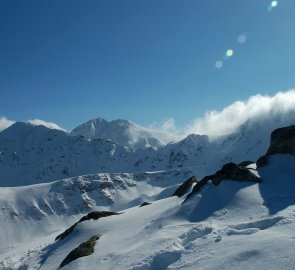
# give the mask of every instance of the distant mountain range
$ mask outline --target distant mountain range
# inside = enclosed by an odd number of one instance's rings
[[[187,168],[198,172],[200,176],[217,169],[226,162],[233,161],[239,162],[247,159],[255,160],[266,151],[269,141],[269,134],[276,128],[293,124],[295,118],[294,113],[287,116],[274,116],[269,119],[262,119],[250,121],[241,126],[237,132],[211,140],[208,136],[192,134],[179,141],[168,143],[173,140],[173,136],[146,128],[125,120],[118,120],[109,122],[100,118],[88,122],[76,128],[70,133],[22,122],[17,122],[0,133],[0,186],[16,186],[47,182],[77,176],[94,173],[120,173],[125,172],[129,173]]]

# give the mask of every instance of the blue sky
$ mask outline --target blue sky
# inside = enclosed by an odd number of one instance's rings
[[[148,126],[154,122],[161,123],[164,119],[174,118],[177,125],[181,127],[212,109],[220,110],[237,100],[244,100],[257,93],[272,95],[281,90],[287,90],[295,87],[295,15],[295,0],[281,0],[272,11],[267,10],[272,1],[264,0],[255,1],[249,0],[131,0],[80,1],[72,0],[28,0],[24,1],[2,0],[0,6],[0,115],[15,120],[24,120],[37,118],[56,123],[69,130],[81,123],[98,116],[111,120],[120,118],[132,120],[142,125]],[[224,55],[229,48],[235,53],[228,59],[224,61]],[[223,68],[217,69],[214,64],[221,59],[224,63]],[[237,40],[240,35],[246,36],[246,43],[240,44]]]

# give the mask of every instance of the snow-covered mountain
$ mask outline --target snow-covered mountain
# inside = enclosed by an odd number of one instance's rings
[[[295,198],[294,194],[295,182],[295,125],[287,129],[276,130],[273,134],[270,149],[267,153],[267,162],[261,167],[257,168],[255,163],[239,168],[261,178],[258,182],[249,182],[245,179],[238,179],[235,172],[232,177],[226,177],[219,184],[209,181],[196,192],[185,201],[186,195],[182,197],[171,197],[174,188],[192,174],[183,170],[145,174],[103,174],[74,178],[47,184],[43,184],[26,187],[0,188],[1,198],[0,204],[2,224],[15,224],[20,230],[28,224],[33,223],[29,239],[20,239],[19,234],[12,234],[8,225],[5,231],[9,233],[5,241],[1,241],[0,269],[39,269],[43,270],[62,269],[121,269],[137,270],[186,269],[293,269],[294,263]],[[91,210],[107,210],[120,211],[118,215],[99,218],[82,218],[81,213]],[[207,141],[206,137],[190,137],[182,143],[203,141]],[[54,239],[68,228],[72,228],[61,241]],[[139,207],[144,200],[153,204]],[[35,215],[36,211],[41,211],[45,215]]]
[[[178,140],[178,136],[164,132],[143,127],[130,121],[120,119],[108,122],[104,119],[100,118],[96,118],[85,123],[73,129],[71,133],[74,136],[81,135],[88,139],[92,139],[96,138],[103,139],[108,139],[115,143],[119,145],[125,146],[133,150],[142,148],[146,148],[150,147],[157,148],[161,147],[172,141]]]
[[[128,173],[167,170],[182,168],[189,168],[194,171],[201,177],[219,168],[225,163],[230,161],[239,162],[246,160],[255,160],[265,152],[269,143],[269,137],[272,130],[279,127],[294,124],[295,116],[277,118],[272,121],[261,120],[250,121],[243,125],[236,133],[210,140],[208,136],[191,134],[179,142],[171,143],[157,149],[152,147],[141,149],[133,150],[105,139],[88,139],[83,136],[74,136],[62,131],[20,122],[14,124],[0,133],[0,186],[17,186],[48,182],[71,177],[95,173]]]

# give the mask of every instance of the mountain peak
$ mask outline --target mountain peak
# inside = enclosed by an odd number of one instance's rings
[[[104,139],[108,139],[112,141],[117,144],[122,145],[134,150],[142,148],[152,147],[157,148],[165,145],[169,142],[175,140],[175,137],[170,134],[146,128],[128,120],[120,119],[109,121],[102,118],[95,118],[79,126],[72,130],[71,135],[75,136],[77,135],[81,135],[90,140],[97,138]]]

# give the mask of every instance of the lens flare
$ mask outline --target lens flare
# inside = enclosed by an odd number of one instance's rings
[[[271,11],[278,6],[278,1],[272,1],[268,7],[268,10]]]
[[[238,40],[237,38],[238,43],[243,44],[246,42],[247,38],[245,35],[242,35],[238,36]]]
[[[221,69],[223,66],[223,62],[219,60],[220,61],[216,61],[215,66],[217,69]]]
[[[232,57],[234,53],[235,52],[231,49],[228,49],[226,52],[226,56],[228,57]]]
[[[278,5],[278,2],[276,1],[272,1],[271,3],[271,7],[274,8]]]

